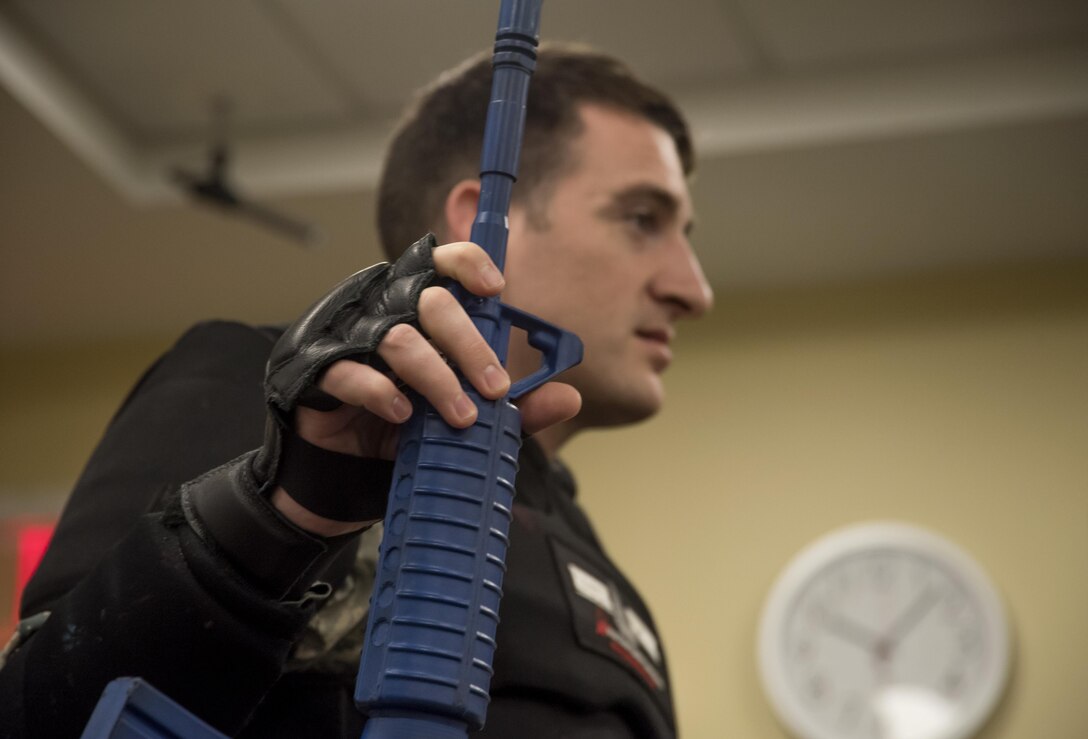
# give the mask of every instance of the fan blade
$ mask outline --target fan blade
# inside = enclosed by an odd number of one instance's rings
[[[220,207],[229,208],[235,207],[239,204],[240,199],[224,180],[218,177],[198,176],[176,167],[172,172],[173,179],[187,191],[193,197]]]
[[[320,231],[313,225],[295,218],[265,205],[248,200],[240,198],[236,202],[235,208],[241,214],[278,231],[290,237],[307,247],[317,245],[321,239]]]

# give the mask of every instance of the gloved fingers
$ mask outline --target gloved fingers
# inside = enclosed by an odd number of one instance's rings
[[[425,397],[434,407],[447,423],[460,429],[469,426],[475,421],[477,413],[476,406],[464,392],[454,372],[432,344],[413,327],[406,324],[398,324],[387,333],[378,348],[378,353],[390,368],[403,383]]]
[[[429,234],[410,247],[395,263],[374,265],[344,280],[313,305],[283,333],[270,352],[265,381],[266,399],[280,413],[291,413],[302,398],[304,405],[325,410],[335,407],[335,402],[310,392],[326,368],[339,359],[371,357],[385,332],[395,323],[410,323],[416,320],[416,309],[420,293],[437,279],[432,256],[436,240]],[[457,256],[455,252],[473,250],[461,248],[444,257],[452,264],[450,271],[471,273],[470,265],[481,262],[481,255]]]
[[[424,332],[440,352],[454,363],[482,396],[493,399],[501,398],[510,388],[510,378],[493,351],[454,296],[446,289],[439,287],[431,287],[422,292],[419,303],[419,322]]]
[[[343,403],[356,408],[363,408],[391,423],[400,423],[406,421],[411,413],[411,405],[408,399],[396,386],[393,380],[385,374],[372,366],[351,360],[339,360],[331,365],[324,373],[318,386],[324,392]]]
[[[470,292],[478,296],[487,297],[499,294],[505,285],[504,278],[485,251],[477,245],[469,242],[456,242],[436,247],[432,253],[435,269],[438,275],[454,279]]]

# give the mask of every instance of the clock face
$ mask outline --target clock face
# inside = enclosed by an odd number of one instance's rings
[[[768,600],[761,627],[760,665],[768,695],[787,726],[804,739],[949,739],[969,736],[992,710],[1004,684],[1008,659],[1008,640],[1002,605],[982,571],[962,552],[930,532],[897,524],[868,524],[835,532],[801,553],[785,570]]]

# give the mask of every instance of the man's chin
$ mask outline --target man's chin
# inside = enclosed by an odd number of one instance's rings
[[[585,428],[617,426],[639,423],[648,419],[657,414],[662,408],[664,397],[663,390],[658,386],[656,392],[649,390],[640,393],[610,394],[604,397],[592,398],[583,393],[583,407],[578,419]]]

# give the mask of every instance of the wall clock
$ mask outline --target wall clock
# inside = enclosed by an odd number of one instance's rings
[[[965,739],[975,733],[998,704],[1009,674],[1010,638],[1003,603],[983,569],[963,550],[931,531],[901,523],[875,522],[854,525],[832,532],[805,548],[787,565],[772,588],[762,613],[758,643],[758,662],[765,693],[783,724],[796,736],[805,739]]]

